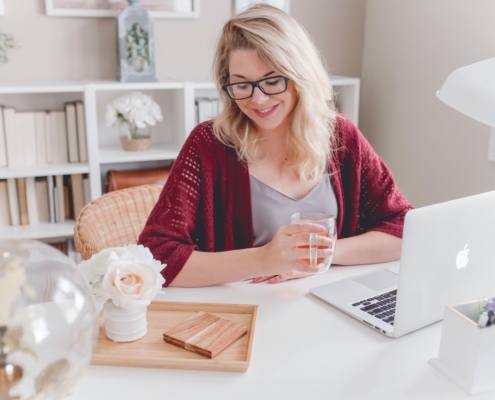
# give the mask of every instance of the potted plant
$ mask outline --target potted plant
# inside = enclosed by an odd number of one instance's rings
[[[15,49],[19,47],[15,39],[14,39],[12,35],[4,33],[0,30],[0,65],[7,63],[8,61],[7,53],[9,49]]]
[[[107,337],[116,342],[127,342],[136,340],[144,336],[147,332],[147,322],[146,317],[147,307],[158,293],[163,293],[162,288],[165,281],[160,272],[167,266],[154,259],[149,249],[141,245],[130,244],[122,247],[114,247],[105,249],[94,255],[88,260],[82,261],[79,268],[86,282],[89,286],[97,302],[103,305],[105,320],[105,332]]]
[[[127,59],[128,64],[133,67],[136,72],[142,72],[146,68],[149,61],[149,49],[148,32],[141,27],[139,23],[134,23],[128,33],[126,37]]]
[[[149,132],[149,127],[154,125],[159,121],[163,120],[162,113],[160,107],[151,97],[139,92],[133,92],[119,96],[114,99],[111,103],[107,105],[106,119],[107,127],[119,125],[122,145],[125,151],[141,151],[149,149],[151,140]]]
[[[475,301],[446,307],[443,322],[440,346],[438,358],[431,358],[430,363],[470,394],[476,394],[495,389],[495,348],[493,344],[495,340],[495,314],[495,298],[488,301]]]

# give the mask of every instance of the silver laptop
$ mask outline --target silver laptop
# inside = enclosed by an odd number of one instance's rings
[[[407,213],[405,219],[400,266],[379,270],[327,284],[310,290],[312,294],[356,318],[380,333],[393,337],[398,337],[443,319],[444,306],[495,296],[495,191],[412,210]]]

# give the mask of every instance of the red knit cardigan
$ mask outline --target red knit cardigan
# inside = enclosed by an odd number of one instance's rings
[[[239,160],[234,149],[226,146],[216,139],[212,132],[212,122],[207,122],[199,125],[192,131],[174,164],[169,177],[153,210],[139,238],[139,243],[149,248],[156,259],[168,265],[162,272],[168,286],[181,270],[193,251],[216,252],[253,247],[254,237],[252,217],[249,174],[246,163]],[[390,171],[358,129],[346,117],[338,117],[335,129],[336,144],[333,157],[329,160],[329,169],[338,207],[337,230],[339,238],[351,237],[370,231],[378,231],[402,237],[404,217],[406,212],[412,208],[396,185]]]

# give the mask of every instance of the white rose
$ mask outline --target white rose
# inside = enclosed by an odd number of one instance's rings
[[[162,265],[159,261],[155,260],[150,250],[142,245],[130,244],[126,246],[109,248],[101,251],[79,265],[79,268],[86,282],[90,285],[94,295],[96,296],[97,301],[103,302],[111,298],[111,293],[103,283],[104,277],[120,265],[143,265],[148,266],[155,272],[152,283],[146,281],[146,285],[154,285],[159,288],[163,287],[164,280],[160,273],[166,265]],[[154,292],[153,297],[158,292]]]
[[[147,307],[160,289],[165,281],[159,272],[151,266],[144,264],[139,264],[124,260],[119,260],[111,263],[109,269],[102,282],[102,289],[108,292],[110,298],[116,306],[124,308],[132,308]]]
[[[82,274],[87,282],[91,284],[94,281],[96,281],[104,276],[107,270],[107,267],[113,259],[118,259],[119,255],[115,251],[119,251],[118,248],[111,248],[100,251],[99,253],[95,254],[88,260],[82,261],[79,267]]]
[[[151,97],[140,92],[131,92],[131,93],[120,96],[114,99],[112,103],[107,106],[106,122],[108,127],[115,125],[119,119],[117,116],[118,113],[122,114],[123,119],[128,122],[135,125],[139,128],[143,129],[147,125],[154,126],[157,121],[162,121],[163,119],[160,107]]]
[[[140,106],[133,109],[129,114],[129,121],[137,126],[137,127],[142,129],[146,127],[146,125],[155,126],[156,122],[150,112],[148,105],[143,105]]]
[[[157,121],[162,121],[163,119],[160,107],[159,106],[156,102],[152,101],[150,104],[150,113],[153,118]]]
[[[113,104],[114,108],[125,116],[126,115],[136,106],[136,102],[137,96],[134,94],[137,92],[133,92],[133,93],[120,96],[114,99]]]

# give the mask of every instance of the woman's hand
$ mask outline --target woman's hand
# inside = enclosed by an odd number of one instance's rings
[[[304,278],[305,277],[313,275],[313,273],[307,273],[295,270],[291,270],[283,274],[274,276],[265,276],[261,277],[253,278],[252,282],[254,283],[258,283],[266,281],[271,284],[283,282],[288,280]]]
[[[310,237],[309,233],[324,233],[326,228],[318,224],[308,223],[298,223],[284,226],[279,229],[271,241],[264,246],[259,248],[260,252],[261,261],[263,268],[267,273],[265,277],[283,276],[288,273],[294,271],[291,275],[295,272],[309,274],[318,272],[323,266],[323,264],[313,266],[309,265],[310,253]],[[317,235],[317,244],[311,243],[320,247],[317,251],[317,258],[328,258],[332,253],[332,239],[325,236]],[[305,259],[307,262],[300,261]]]

